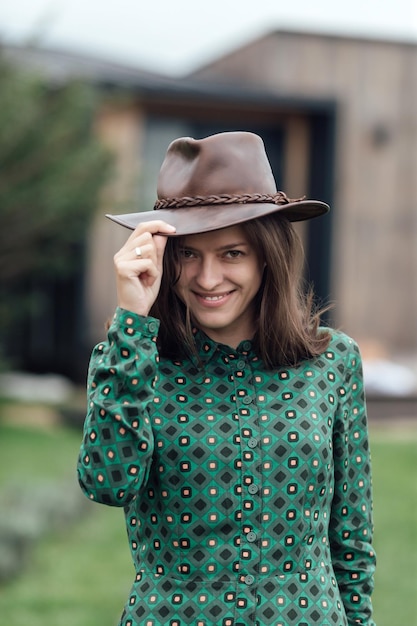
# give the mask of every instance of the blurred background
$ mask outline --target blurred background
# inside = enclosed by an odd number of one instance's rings
[[[89,355],[94,344],[103,338],[105,323],[116,307],[112,257],[129,233],[105,218],[106,213],[153,209],[158,171],[170,140],[182,135],[198,137],[226,130],[252,130],[263,137],[279,189],[293,197],[306,196],[329,202],[333,210],[325,217],[297,226],[306,250],[306,279],[313,284],[320,302],[334,304],[327,321],[357,339],[363,354],[374,468],[376,544],[379,560],[375,596],[377,626],[397,624],[417,625],[417,174],[417,0],[355,0],[342,4],[326,1],[281,3],[213,0],[205,7],[187,0],[154,3],[66,0],[16,0],[0,5],[0,614],[9,626],[92,626],[116,623],[132,578],[122,513],[92,505],[80,496],[75,479],[75,465],[84,414],[84,387]]]

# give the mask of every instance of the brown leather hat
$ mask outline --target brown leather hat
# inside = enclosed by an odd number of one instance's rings
[[[138,224],[155,219],[161,219],[176,227],[176,235],[194,234],[215,230],[234,225],[276,212],[292,221],[306,220],[325,214],[330,208],[323,202],[312,200],[290,200],[285,193],[277,191],[275,182],[262,140],[258,135],[247,132],[225,132],[198,140],[188,137],[176,139],[169,146],[159,174],[157,189],[158,199],[154,206],[157,216],[149,211],[119,215],[106,215],[112,220],[130,229],[135,229]]]

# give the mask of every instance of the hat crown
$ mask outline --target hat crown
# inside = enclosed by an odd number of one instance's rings
[[[275,194],[277,190],[275,182],[262,139],[258,135],[248,132],[225,132],[197,140],[190,137],[184,137],[174,140],[169,146],[158,177],[157,190],[158,199],[230,194],[234,195],[253,194]]]

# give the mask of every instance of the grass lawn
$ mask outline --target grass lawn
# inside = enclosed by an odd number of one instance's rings
[[[27,567],[21,576],[0,589],[0,622],[8,626],[115,626],[128,593],[133,576],[126,538],[122,510],[87,503],[90,512],[69,528],[42,539],[34,549]],[[416,590],[417,584],[417,430],[373,427],[371,431],[375,504],[375,543],[378,559],[374,605],[377,626],[413,626],[417,624]],[[75,463],[81,435],[61,428],[35,429],[24,427],[0,426],[0,484],[34,484],[40,480],[75,479]]]
[[[374,600],[375,618],[377,626],[417,626],[417,427],[416,423],[413,428],[408,429],[401,426],[397,429],[375,428],[371,430],[371,444],[373,467],[375,539],[375,549],[378,557],[375,584]]]
[[[80,492],[80,496],[86,502],[87,512],[78,522],[51,536],[45,537],[35,546],[23,575],[0,588],[0,623],[9,626],[111,626],[117,623],[133,578],[133,568],[130,563],[122,510],[97,505],[89,502]],[[55,482],[62,479],[64,486],[69,486],[72,479],[76,483],[75,467],[81,435],[69,430],[54,427],[49,430],[23,427],[0,426],[0,485],[35,484],[40,481]]]

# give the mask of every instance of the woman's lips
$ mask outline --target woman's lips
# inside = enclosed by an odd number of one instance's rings
[[[202,294],[197,292],[193,292],[198,302],[204,306],[213,307],[219,306],[225,303],[229,298],[233,292],[229,291],[219,294]]]

